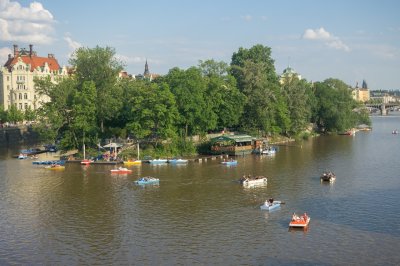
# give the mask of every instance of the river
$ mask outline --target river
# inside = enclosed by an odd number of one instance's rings
[[[391,115],[386,117],[372,117],[373,130],[369,132],[358,131],[355,136],[322,136],[288,146],[279,146],[279,150],[274,157],[251,155],[238,158],[238,166],[228,167],[220,164],[220,160],[209,160],[203,163],[193,162],[182,166],[145,164],[130,167],[134,173],[127,175],[110,175],[111,166],[67,164],[64,171],[52,171],[32,164],[32,159],[20,160],[11,157],[18,150],[0,148],[0,265],[111,265],[349,265],[400,265],[400,135],[391,134],[393,129],[400,129],[400,116]],[[256,188],[244,188],[236,181],[244,174],[264,175],[268,177],[268,185]],[[308,230],[288,230],[288,224],[293,212],[300,213],[307,212],[311,219]],[[269,197],[286,202],[278,210],[271,212],[260,210],[259,206]],[[158,186],[137,186],[132,182],[142,176],[153,176],[161,179]],[[338,177],[333,184],[321,183],[319,177],[326,168],[334,171]],[[39,159],[53,159],[53,154],[41,154]]]

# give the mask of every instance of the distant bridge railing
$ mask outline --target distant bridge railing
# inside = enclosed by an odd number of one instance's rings
[[[400,108],[400,104],[399,102],[395,102],[393,103],[379,103],[373,104],[375,103],[369,103],[365,104],[366,107],[371,110],[372,109],[376,109],[380,110],[381,114],[382,115],[386,115],[388,114],[388,110],[395,108],[395,107]]]

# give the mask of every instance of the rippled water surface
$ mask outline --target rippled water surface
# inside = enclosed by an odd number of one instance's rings
[[[65,171],[51,171],[32,164],[32,160],[18,160],[11,157],[17,150],[0,148],[0,264],[40,264],[55,265],[99,264],[170,265],[174,264],[227,265],[399,265],[400,235],[400,135],[391,135],[392,130],[400,127],[400,117],[373,117],[373,132],[357,132],[355,136],[324,136],[289,146],[281,146],[274,157],[247,156],[238,158],[238,165],[234,167],[221,166],[219,159],[201,163],[193,162],[182,166],[164,165],[154,166],[146,164],[130,167],[134,173],[127,175],[110,175],[111,166],[107,166],[67,164]],[[287,230],[292,212],[307,212],[311,218],[309,230]],[[265,175],[269,178],[267,187],[243,188],[237,181],[243,174]],[[271,212],[259,210],[260,203],[270,197],[286,202],[278,210]],[[161,179],[158,186],[135,186],[132,181],[147,174]],[[320,184],[319,174],[326,169],[332,169],[338,176],[334,184]],[[52,154],[42,154],[40,159],[53,159]]]

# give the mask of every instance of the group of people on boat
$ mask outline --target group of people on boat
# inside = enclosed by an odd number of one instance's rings
[[[302,214],[304,215],[299,216],[295,213],[293,213],[292,217],[292,221],[297,221],[297,222],[301,221],[302,222],[306,222],[308,218],[307,213]]]
[[[321,175],[321,179],[325,180],[329,180],[334,178],[336,177],[334,173],[330,171],[326,171]]]
[[[398,130],[396,130],[398,129],[394,130],[393,129],[392,134],[398,134]]]
[[[256,180],[264,178],[263,176],[253,176],[249,174],[250,175],[245,176],[247,175],[243,175],[240,179],[240,181],[239,179],[240,183],[242,183],[246,181],[252,180]]]

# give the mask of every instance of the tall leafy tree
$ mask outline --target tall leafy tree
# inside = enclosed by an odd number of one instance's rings
[[[129,96],[125,106],[125,114],[127,121],[127,129],[136,139],[153,139],[156,141],[156,145],[161,140],[174,137],[176,133],[175,123],[178,113],[175,103],[175,99],[168,86],[166,83],[151,83],[139,81],[132,81],[125,84],[125,90]]]
[[[159,81],[166,81],[175,97],[179,115],[178,123],[180,130],[183,130],[185,136],[204,132],[211,128],[212,129],[216,127],[217,123],[217,118],[215,114],[212,110],[212,105],[206,102],[205,96],[207,85],[199,69],[195,67],[192,67],[186,70],[183,70],[176,68],[171,69],[167,75]]]
[[[300,80],[297,78],[292,78],[290,79],[284,79],[281,87],[287,104],[289,116],[291,122],[289,132],[291,134],[297,134],[306,129],[310,121],[311,117],[312,108],[311,101],[310,97],[312,96],[311,89],[311,84],[304,80]]]
[[[331,78],[315,84],[315,93],[318,103],[318,107],[314,119],[317,123],[319,127],[324,129],[327,131],[343,131],[353,127],[358,123],[358,115],[353,111],[358,105],[351,95],[351,91],[349,90],[349,86],[340,80]]]
[[[65,137],[65,132],[69,130],[69,126],[73,120],[73,108],[72,103],[73,97],[77,89],[77,84],[75,80],[71,78],[65,79],[57,84],[52,83],[48,77],[44,79],[35,79],[35,91],[41,95],[46,95],[50,100],[50,101],[43,103],[41,107],[37,110],[39,123],[35,127],[36,131],[38,131],[44,140],[55,142],[56,138],[59,136]],[[66,142],[66,150],[70,147],[77,148],[73,143]]]
[[[200,61],[199,67],[204,77],[207,84],[207,88],[205,94],[206,102],[212,105],[212,109],[217,119],[217,128],[233,127],[238,125],[240,117],[242,116],[244,103],[245,103],[245,95],[239,91],[236,85],[236,81],[233,76],[229,72],[229,66],[224,62],[217,62],[213,60],[207,60],[205,61]]]
[[[122,93],[119,86],[117,84],[118,75],[123,68],[122,64],[115,56],[115,49],[108,47],[104,48],[97,46],[94,48],[87,48],[83,47],[79,48],[75,51],[73,56],[70,60],[70,64],[73,66],[78,83],[81,85],[86,81],[93,81],[96,89],[96,114],[101,132],[104,132],[104,123],[112,119],[122,106]]]
[[[251,130],[257,130],[266,133],[281,133],[286,131],[290,123],[288,116],[287,107],[279,89],[278,78],[275,71],[274,61],[271,57],[271,48],[259,44],[247,49],[241,48],[233,54],[231,64],[231,72],[238,82],[238,87],[245,95],[247,99],[244,109],[244,113],[242,119],[242,126]]]
[[[85,81],[80,89],[75,91],[72,102],[74,120],[72,122],[69,126],[70,130],[73,134],[75,141],[75,145],[79,146],[80,143],[84,144],[88,140],[92,142],[92,143],[96,141],[95,137],[96,127],[96,90],[95,85],[93,81]]]

